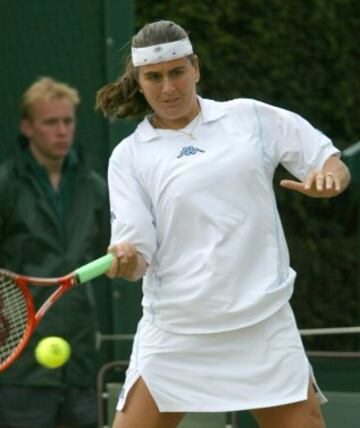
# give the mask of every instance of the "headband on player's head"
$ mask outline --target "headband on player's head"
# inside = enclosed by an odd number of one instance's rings
[[[193,49],[189,38],[185,38],[180,40],[141,48],[132,48],[132,62],[135,67],[143,65],[160,63],[184,57],[193,53]]]

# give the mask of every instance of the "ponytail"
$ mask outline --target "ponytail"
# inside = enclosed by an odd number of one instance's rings
[[[96,108],[101,110],[106,117],[116,117],[120,119],[127,117],[135,117],[143,115],[150,111],[150,108],[142,94],[140,93],[137,81],[136,69],[133,66],[130,57],[127,62],[126,72],[114,82],[106,85],[97,92],[96,101]]]

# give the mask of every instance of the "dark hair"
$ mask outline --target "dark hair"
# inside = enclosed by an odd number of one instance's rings
[[[136,117],[148,113],[151,109],[143,95],[139,91],[138,80],[138,72],[137,68],[133,66],[131,56],[129,56],[126,61],[125,72],[114,82],[106,85],[97,92],[96,101],[96,108],[101,109],[105,116],[121,118],[130,117]],[[183,28],[171,21],[162,20],[147,24],[132,38],[132,46],[137,48],[150,46],[163,43],[171,42],[183,39],[187,37],[187,33]]]

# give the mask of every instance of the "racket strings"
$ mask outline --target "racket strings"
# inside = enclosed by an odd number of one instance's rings
[[[21,343],[25,335],[28,324],[28,305],[25,297],[20,287],[9,278],[5,276],[0,276],[0,365],[4,363],[15,351]]]

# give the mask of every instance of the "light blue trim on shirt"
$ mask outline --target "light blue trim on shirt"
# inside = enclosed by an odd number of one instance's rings
[[[152,316],[152,322],[154,322],[155,321],[156,313],[155,307],[158,301],[159,303],[160,299],[159,291],[162,285],[162,281],[155,273],[153,276],[155,283],[154,291],[153,293],[155,297],[155,299],[152,299],[150,302],[150,309]]]
[[[274,224],[276,239],[278,253],[277,276],[277,285],[280,286],[284,279],[284,276],[281,268],[283,264],[283,255],[281,249],[280,242],[279,223],[279,219],[275,196],[272,184],[271,185],[271,190],[273,197],[272,207]],[[262,159],[265,167],[266,162],[271,164],[271,160],[266,150],[262,125],[259,113],[255,102],[253,102],[254,110],[258,125],[259,133],[259,141],[261,149]]]
[[[266,161],[271,164],[271,160],[266,150],[266,147],[264,141],[263,130],[258,110],[254,101],[253,104],[257,121],[258,122],[259,134],[259,140],[261,148],[263,159],[264,163]]]

